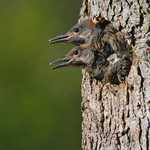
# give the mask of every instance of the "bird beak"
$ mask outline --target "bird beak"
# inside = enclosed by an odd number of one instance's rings
[[[48,64],[53,65],[55,66],[51,69],[55,69],[53,70],[64,67],[71,65],[71,60],[68,58],[59,58],[61,59],[57,59],[53,61],[52,61]]]
[[[55,37],[48,40],[50,44],[60,43],[64,43],[69,42],[72,37],[73,36],[70,36],[66,34],[62,35],[60,35]]]
[[[67,33],[69,34],[65,34],[63,35],[57,36],[49,40],[50,45],[51,44],[60,43],[72,43],[76,45],[84,44],[85,43],[85,39],[84,38],[79,36],[72,33]]]

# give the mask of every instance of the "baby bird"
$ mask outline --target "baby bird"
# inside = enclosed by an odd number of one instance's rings
[[[54,65],[53,69],[57,69],[62,67],[73,66],[77,66],[81,67],[79,66],[90,68],[92,68],[92,65],[94,61],[94,55],[93,51],[92,51],[89,49],[83,49],[77,46],[77,47],[74,48],[69,51],[65,56],[65,57],[59,59],[53,60],[55,61],[50,62],[50,65]]]
[[[124,36],[123,33],[122,33],[118,31],[113,27],[112,23],[108,21],[103,18],[100,18],[98,21],[96,17],[95,18],[91,19],[93,18],[84,19],[80,21],[74,26],[65,34],[63,35],[57,36],[49,40],[50,45],[51,44],[60,43],[71,43],[79,46],[82,48],[90,48],[100,52],[104,52],[101,50],[107,51],[107,56],[105,57],[109,57],[111,54],[116,53],[118,57],[122,57],[122,55],[129,55],[129,46],[126,41]]]
[[[88,42],[87,39],[91,38],[90,37],[90,35],[91,31],[89,21],[90,23],[89,19],[85,18],[87,19],[82,19],[84,20],[80,21],[70,29],[67,33],[60,35],[57,36],[53,38],[49,39],[49,43],[51,44],[60,43],[71,43],[75,45],[80,45],[84,44]]]

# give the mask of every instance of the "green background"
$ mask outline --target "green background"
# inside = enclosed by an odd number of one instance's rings
[[[48,64],[49,60],[63,56],[73,45],[65,45],[61,44],[54,46],[48,47],[48,39],[54,36],[67,31],[71,26],[77,22],[81,5],[81,0],[4,0],[0,2],[0,79],[0,150],[80,150],[81,132],[81,121],[80,104],[81,100],[80,93],[81,71],[79,68],[71,68],[52,71]]]

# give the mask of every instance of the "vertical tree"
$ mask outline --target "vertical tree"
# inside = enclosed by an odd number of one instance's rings
[[[83,118],[82,127],[82,150],[87,150],[150,150],[150,91],[150,0],[83,0],[83,4],[81,10],[81,16],[96,16],[100,15],[106,19],[112,22],[115,27],[122,32],[130,33],[131,37],[131,42],[133,49],[134,53],[133,62],[130,73],[126,82],[119,85],[104,84],[104,86],[99,82],[90,78],[89,74],[83,69],[83,78],[81,87],[82,89],[82,114]]]

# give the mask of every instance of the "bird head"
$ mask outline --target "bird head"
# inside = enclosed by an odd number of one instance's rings
[[[84,67],[92,65],[94,61],[94,54],[92,50],[88,49],[81,49],[80,47],[76,47],[72,49],[66,54],[66,56],[64,57],[59,59],[53,60],[55,61],[50,62],[50,65],[54,65],[53,69],[62,68],[60,67],[75,66],[82,66]]]
[[[91,35],[92,31],[95,26],[95,22],[93,22],[93,19],[89,18],[85,18],[87,19],[80,19],[78,23],[71,28],[67,33],[60,35],[59,35],[55,37],[50,39],[49,42],[50,44],[61,43],[71,43],[75,45],[81,45],[89,42],[90,40]]]

